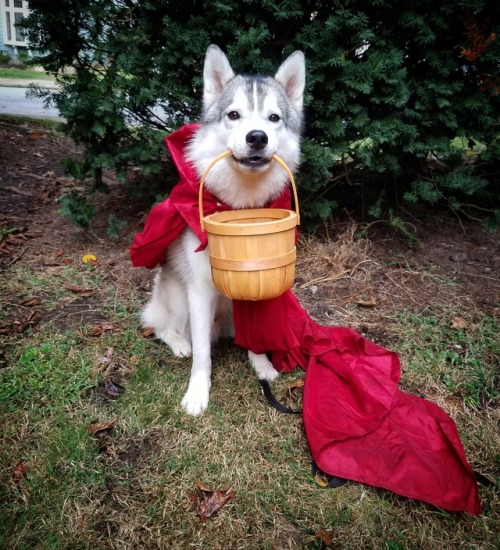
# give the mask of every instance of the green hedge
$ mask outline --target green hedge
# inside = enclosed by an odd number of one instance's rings
[[[226,51],[235,71],[273,73],[284,58],[296,48],[305,51],[307,62],[306,126],[300,182],[304,214],[317,222],[328,217],[340,196],[368,196],[380,207],[397,195],[409,201],[445,202],[454,209],[475,214],[477,205],[494,216],[499,194],[500,150],[499,129],[500,97],[500,3],[496,0],[439,1],[421,0],[326,1],[322,0],[219,0],[213,1],[67,0],[55,3],[50,0],[30,0],[31,14],[25,24],[32,46],[46,53],[37,61],[54,74],[67,65],[74,67],[74,74],[58,77],[62,85],[60,92],[47,92],[68,121],[69,134],[87,147],[87,161],[98,178],[101,168],[113,168],[123,173],[129,164],[140,165],[145,171],[157,171],[164,156],[162,134],[197,118],[200,109],[202,64],[206,47],[214,42]],[[166,123],[151,115],[154,105],[164,108]]]

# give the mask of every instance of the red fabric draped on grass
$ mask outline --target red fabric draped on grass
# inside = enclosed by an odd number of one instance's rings
[[[236,343],[257,353],[272,352],[274,368],[285,373],[299,366],[306,371],[303,405],[303,420],[312,455],[320,469],[331,475],[387,489],[404,496],[424,501],[447,510],[479,514],[481,509],[476,478],[467,460],[454,422],[442,409],[430,402],[399,390],[400,363],[397,355],[369,341],[350,328],[320,326],[311,319],[289,290],[277,299],[255,302],[233,301]],[[168,199],[153,208],[148,217],[143,232],[136,235],[130,250],[132,265],[153,268],[164,262],[166,248],[188,225],[200,239],[199,251],[206,247],[207,238],[200,228],[198,213],[198,198],[199,180],[194,168],[185,161],[185,147],[199,125],[191,124],[168,136],[166,141],[181,178]],[[204,190],[205,214],[230,209]],[[289,190],[268,207],[290,208]]]
[[[277,370],[287,372],[299,366],[306,371],[303,404],[303,421],[311,452],[319,468],[328,474],[390,490],[398,494],[427,502],[450,511],[463,511],[479,515],[481,509],[475,475],[467,460],[455,424],[445,412],[433,403],[399,390],[400,364],[397,354],[371,342],[349,328],[319,326],[311,318],[289,291],[276,299],[258,302],[233,301],[236,343],[257,353],[272,351],[273,363]]]

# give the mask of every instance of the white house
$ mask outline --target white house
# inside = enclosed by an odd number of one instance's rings
[[[24,51],[30,54],[29,47],[22,31],[17,25],[23,17],[27,16],[29,11],[28,1],[24,0],[0,0],[0,52],[7,53],[14,59],[18,58],[19,54]]]

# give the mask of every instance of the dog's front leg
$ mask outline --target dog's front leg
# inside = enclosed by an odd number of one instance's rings
[[[188,297],[191,327],[192,354],[193,360],[188,388],[182,400],[181,404],[187,413],[196,416],[202,413],[208,406],[211,381],[211,331],[214,320],[217,295],[214,289],[201,284],[199,287],[188,286]]]

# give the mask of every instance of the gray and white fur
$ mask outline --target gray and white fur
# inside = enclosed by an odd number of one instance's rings
[[[195,167],[200,177],[213,159],[230,148],[232,155],[218,162],[209,173],[205,184],[207,189],[222,202],[235,209],[264,207],[281,194],[288,183],[285,171],[271,158],[275,153],[285,161],[293,172],[298,166],[300,157],[300,138],[305,80],[305,61],[302,52],[296,51],[284,61],[274,77],[235,75],[224,53],[214,44],[207,49],[204,67],[203,112],[200,129],[196,133],[188,148],[188,159]],[[221,337],[234,336],[231,301],[216,291],[212,284],[210,264],[207,251],[194,253],[200,242],[188,227],[168,248],[166,262],[156,273],[151,298],[142,313],[142,325],[153,328],[157,337],[167,343],[175,356],[192,356],[192,366],[188,388],[180,404],[191,415],[200,415],[208,406],[211,381],[211,343]],[[273,380],[278,375],[266,356],[248,351],[249,360],[260,379]]]

